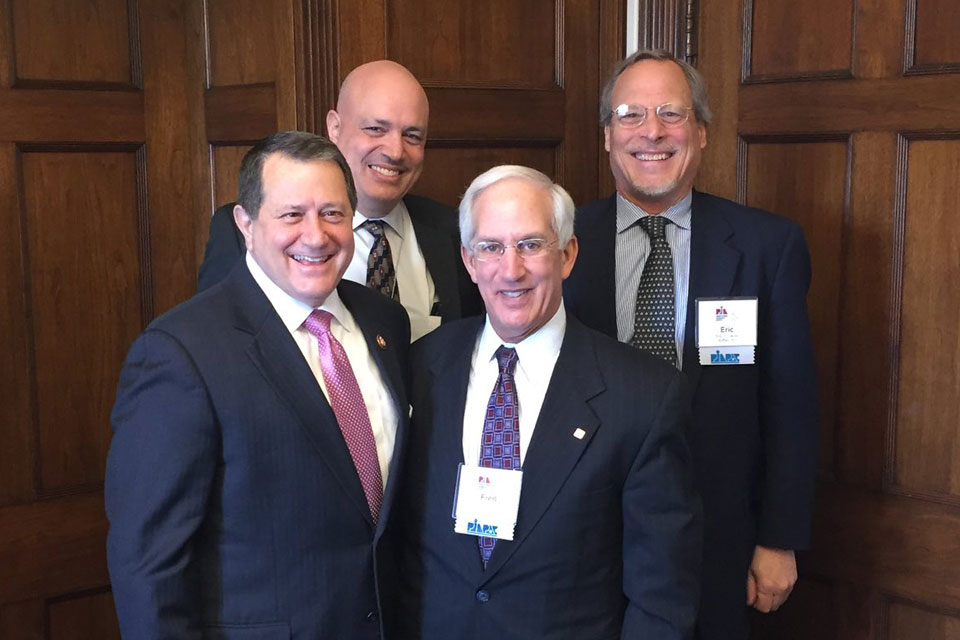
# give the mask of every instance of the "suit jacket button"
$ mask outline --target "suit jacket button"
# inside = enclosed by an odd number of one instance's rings
[[[371,622],[377,620],[377,613],[374,611],[370,611],[366,616],[366,621]]]
[[[490,597],[488,592],[484,590],[479,590],[476,594],[477,600],[481,602],[487,602]]]

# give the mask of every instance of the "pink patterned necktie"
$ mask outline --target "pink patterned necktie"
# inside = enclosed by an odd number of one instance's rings
[[[318,339],[321,370],[326,387],[328,398],[361,481],[374,523],[376,523],[383,498],[382,477],[370,420],[359,386],[343,346],[330,332],[332,316],[328,311],[314,309],[304,323],[305,328]]]
[[[514,375],[518,357],[515,349],[501,345],[495,353],[498,363],[500,372],[488,402],[483,429],[479,462],[480,467],[504,469],[520,469],[520,450],[518,412],[518,399],[515,386]],[[479,537],[478,542],[484,567],[486,567],[496,543],[496,538]]]

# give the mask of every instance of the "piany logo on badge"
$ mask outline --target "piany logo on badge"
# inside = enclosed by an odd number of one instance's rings
[[[725,308],[721,305],[720,307],[716,309],[716,320],[721,321],[726,318],[728,314]]]
[[[467,524],[467,533],[487,537],[496,537],[498,525],[481,524],[476,518],[474,521]]]
[[[723,354],[719,350],[710,355],[711,364],[739,364],[740,353],[729,353]]]

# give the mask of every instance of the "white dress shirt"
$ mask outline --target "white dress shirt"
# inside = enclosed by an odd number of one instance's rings
[[[370,353],[363,335],[352,315],[334,290],[319,308],[332,314],[331,333],[343,346],[359,386],[369,417],[374,437],[383,483],[385,488],[397,433],[398,415],[395,403]],[[246,255],[246,263],[253,277],[268,299],[303,354],[321,389],[329,402],[329,397],[320,365],[320,358],[317,340],[303,325],[313,308],[291,297],[272,281],[248,251]]]
[[[391,250],[399,291],[400,302],[406,310],[410,319],[412,342],[440,326],[440,317],[431,315],[436,299],[435,287],[420,249],[408,211],[402,199],[387,215],[379,219],[385,223],[384,232]],[[369,219],[360,212],[356,210],[353,223],[355,246],[354,256],[343,278],[366,285],[368,259],[374,240],[373,234],[359,227]]]
[[[494,354],[501,345],[516,348],[518,359],[514,377],[519,406],[518,411],[520,443],[520,460],[522,465],[535,428],[564,337],[566,325],[565,310],[562,301],[557,311],[544,326],[517,344],[503,342],[491,325],[488,317],[474,347],[468,384],[463,422],[462,441],[464,460],[468,465],[479,463],[480,446],[487,406],[499,374],[499,364]]]

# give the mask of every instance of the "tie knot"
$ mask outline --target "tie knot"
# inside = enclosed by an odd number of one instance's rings
[[[508,348],[502,345],[497,350],[495,354],[499,364],[500,372],[504,374],[512,375],[514,371],[518,358],[515,348]]]
[[[303,323],[308,332],[319,338],[321,335],[330,333],[331,322],[333,316],[327,311],[319,309],[314,309]]]
[[[384,236],[384,221],[379,219],[368,219],[359,226],[368,231],[376,240]]]
[[[640,219],[639,224],[652,240],[653,239],[665,238],[665,228],[668,220],[660,215],[651,215]]]

